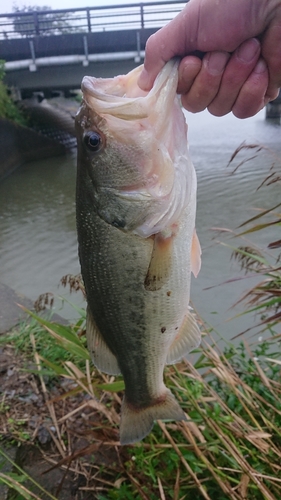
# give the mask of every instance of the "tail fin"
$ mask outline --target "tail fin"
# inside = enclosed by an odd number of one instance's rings
[[[162,420],[186,420],[186,416],[171,392],[167,388],[166,397],[161,400],[161,402],[157,402],[149,407],[135,409],[126,402],[126,397],[123,398],[120,428],[120,441],[121,445],[130,444],[141,440],[149,434],[152,429],[154,421],[159,419]]]

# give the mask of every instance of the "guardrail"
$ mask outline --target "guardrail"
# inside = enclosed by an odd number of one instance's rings
[[[150,28],[160,28],[177,15],[182,9],[187,2],[169,1],[162,2],[137,3],[107,6],[100,6],[83,8],[22,12],[16,12],[9,14],[0,14],[0,39],[12,39],[42,36],[107,31],[135,29]]]

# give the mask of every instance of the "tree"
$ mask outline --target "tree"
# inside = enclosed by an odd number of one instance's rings
[[[50,13],[51,7],[45,6],[31,6],[25,5],[21,7],[14,5],[12,10],[17,14],[14,18],[13,24],[15,32],[19,33],[22,36],[44,35],[70,33],[73,29],[69,21],[71,14],[67,12],[57,13],[58,12]],[[21,15],[24,13],[29,15]],[[43,13],[48,10],[48,13]]]

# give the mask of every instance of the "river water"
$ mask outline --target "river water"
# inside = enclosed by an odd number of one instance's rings
[[[228,339],[254,323],[251,317],[230,321],[226,320],[241,310],[241,306],[230,310],[233,304],[254,282],[255,278],[249,278],[218,286],[221,282],[242,276],[238,264],[230,260],[231,250],[224,243],[236,246],[242,243],[237,239],[231,240],[217,234],[212,228],[219,227],[234,229],[247,219],[255,215],[257,208],[269,208],[280,202],[280,183],[257,190],[273,162],[281,163],[281,129],[279,124],[266,121],[264,110],[251,119],[239,120],[230,115],[220,118],[212,117],[207,111],[195,115],[187,114],[189,129],[188,135],[192,159],[197,170],[198,184],[197,231],[203,251],[201,271],[197,279],[192,281],[192,299],[194,306],[207,322],[214,326],[222,336]],[[51,292],[79,304],[83,303],[80,297],[70,296],[59,283],[61,277],[67,273],[75,274],[79,272],[75,224],[75,182],[76,158],[74,154],[64,158],[56,158],[27,164],[0,183],[0,282],[6,284],[34,300],[42,293]],[[248,144],[259,143],[268,148],[267,152],[259,154],[257,158],[242,165],[235,174],[231,175],[233,168],[227,166],[233,152],[245,140]],[[270,233],[256,233],[251,239],[265,250],[269,241],[281,239],[276,226]],[[76,314],[73,308],[56,300],[56,311],[68,318],[74,318]],[[240,154],[234,166],[243,158],[249,158],[254,152],[250,150],[244,154]]]

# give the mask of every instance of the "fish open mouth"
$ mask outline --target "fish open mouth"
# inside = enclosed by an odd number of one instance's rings
[[[85,102],[99,114],[109,114],[125,120],[132,120],[146,118],[157,105],[160,93],[165,91],[166,109],[170,108],[175,97],[178,80],[178,60],[174,59],[167,63],[156,79],[152,89],[148,92],[141,90],[137,83],[139,76],[144,66],[140,66],[134,69],[126,75],[122,75],[106,79],[85,76],[82,81],[82,90]]]
[[[139,66],[126,75],[121,75],[107,79],[85,76],[82,81],[82,91],[88,93],[93,97],[106,101],[113,101],[118,100],[119,103],[121,98],[127,98],[144,97],[149,93],[144,91],[138,86],[137,82],[143,66]]]

